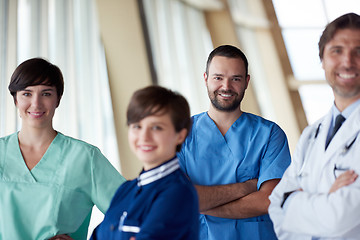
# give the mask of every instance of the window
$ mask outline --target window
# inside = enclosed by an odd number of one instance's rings
[[[318,41],[327,23],[344,14],[350,12],[360,13],[358,0],[344,0],[340,1],[334,0],[273,0],[273,2],[279,24],[282,30],[282,34],[294,75],[294,83],[298,88],[309,125],[325,114],[330,108],[333,101],[333,97],[331,89],[327,84],[325,80],[324,73],[321,67],[321,62],[318,55]]]

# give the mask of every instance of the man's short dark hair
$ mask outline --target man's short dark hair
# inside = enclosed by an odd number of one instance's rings
[[[221,56],[231,58],[238,58],[243,60],[245,66],[246,74],[245,76],[249,75],[248,74],[248,61],[244,53],[238,48],[234,46],[230,45],[222,45],[216,48],[209,54],[206,67],[206,74],[208,75],[209,66],[210,66],[212,59],[216,56]]]
[[[332,40],[336,32],[341,29],[350,29],[359,30],[360,28],[360,16],[354,13],[347,13],[337,18],[328,24],[324,30],[320,38],[320,40],[318,44],[319,48],[319,56],[322,61],[323,57],[325,45]]]

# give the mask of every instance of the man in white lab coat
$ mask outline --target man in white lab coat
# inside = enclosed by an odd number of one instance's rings
[[[360,15],[350,13],[342,16],[327,25],[319,41],[319,54],[327,81],[332,88],[335,100],[329,113],[312,125],[307,127],[302,134],[298,144],[291,164],[269,198],[271,202],[269,209],[269,213],[278,238],[287,240],[298,239],[304,240],[309,239],[360,239],[360,179],[358,175],[360,171]]]

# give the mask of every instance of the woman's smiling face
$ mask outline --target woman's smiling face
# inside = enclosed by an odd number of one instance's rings
[[[23,90],[16,92],[16,105],[19,111],[20,116],[22,120],[22,125],[28,127],[41,128],[48,127],[52,127],[52,121],[54,114],[59,102],[55,86],[37,85],[34,86],[28,86]]]

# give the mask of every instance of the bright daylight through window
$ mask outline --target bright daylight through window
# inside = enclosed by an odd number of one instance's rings
[[[359,0],[344,0],[340,1],[336,0],[273,0],[274,6],[287,50],[291,65],[293,70],[295,81],[299,81],[299,91],[308,122],[311,124],[327,112],[331,106],[333,97],[330,87],[326,84],[318,53],[318,45],[319,38],[326,24],[343,14],[350,12],[354,12],[360,15]]]

